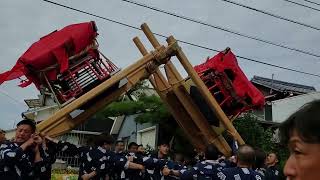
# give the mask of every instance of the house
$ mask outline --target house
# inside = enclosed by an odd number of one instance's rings
[[[251,81],[265,96],[266,100],[273,99],[281,99],[285,98],[289,96],[294,96],[308,93],[317,91],[314,87],[293,83],[286,82],[267,78],[258,76],[254,76],[251,80]]]
[[[302,85],[300,84],[281,81],[267,78],[258,76],[254,76],[250,81],[264,94],[266,101],[264,109],[260,110],[256,110],[252,112],[258,117],[258,119],[265,123],[280,123],[284,121],[288,116],[294,112],[300,107],[306,103],[316,99],[320,99],[320,92],[316,92],[315,88],[311,86]]]
[[[170,123],[166,122],[156,123],[158,124],[146,123],[142,123],[144,124],[137,123],[135,119],[139,114],[132,115],[124,116],[117,117],[110,132],[110,134],[117,138],[117,140],[123,140],[126,146],[131,142],[135,142],[138,144],[142,144],[148,151],[157,149],[158,142],[162,142],[164,141],[168,143],[172,142],[173,134],[171,133],[178,128],[178,124],[172,119],[168,119]],[[170,129],[167,127],[170,126]]]
[[[313,92],[305,94],[304,94],[286,98],[277,100],[271,102],[272,116],[272,121],[278,123],[280,123],[286,119],[292,114],[297,111],[300,107],[309,102],[320,99],[320,92]]]
[[[123,140],[126,146],[131,142],[135,142],[151,149],[155,149],[157,142],[159,134],[159,124],[154,124],[148,123],[140,124],[135,121],[135,118],[139,115],[138,114],[134,115],[130,115],[124,116],[114,117],[114,122],[112,127],[110,133],[113,136],[118,140]],[[150,96],[154,95],[159,96],[153,88],[149,88],[150,84],[145,83],[143,88],[136,89],[125,96],[125,99],[136,101],[142,96]]]
[[[123,140],[126,146],[131,142],[136,142],[137,144],[141,144],[145,147],[149,147],[150,148],[155,149],[156,147],[159,131],[159,127],[160,126],[149,123],[140,124],[135,121],[135,117],[137,117],[137,115],[130,115],[126,116],[121,116],[116,118],[112,127],[110,134],[114,136],[115,138],[119,140]]]

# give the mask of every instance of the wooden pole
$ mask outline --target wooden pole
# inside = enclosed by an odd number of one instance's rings
[[[46,74],[43,72],[41,72],[42,76],[44,77],[46,82],[49,87],[49,88],[53,95],[54,100],[55,100],[58,105],[59,108],[61,108],[61,105],[52,87],[48,79],[47,78]]]
[[[219,135],[212,129],[210,125],[206,119],[200,111],[198,106],[194,103],[184,86],[184,81],[181,76],[173,65],[174,64],[167,64],[165,65],[165,69],[168,79],[169,83],[173,86],[173,91],[178,98],[181,103],[184,107],[193,121],[200,130],[208,144],[209,144],[213,143],[224,155],[229,156],[231,155],[231,150],[229,146],[224,143],[217,138]]]
[[[160,43],[158,41],[155,37],[146,23],[145,23],[141,25],[141,28],[148,39],[155,49],[157,49],[161,47]],[[176,83],[179,81],[183,80],[182,79],[181,75],[179,74],[171,62],[170,63],[169,59],[165,66],[166,67],[170,68],[169,69],[174,71],[174,73],[171,73],[167,74],[167,78],[171,81],[171,85],[172,83]],[[230,146],[227,145],[226,147],[222,147],[219,145],[218,145],[224,153],[225,155],[229,155],[230,153],[230,149],[226,148]],[[207,133],[209,132],[207,131],[202,129],[199,130],[204,131],[206,138],[208,141],[215,141],[214,138],[214,136],[210,137]],[[195,119],[191,118],[191,120],[195,123],[197,122],[198,124],[196,125],[202,125],[201,122],[196,121],[199,119]],[[174,44],[173,41],[167,44],[169,45],[169,46]],[[182,99],[181,105],[185,105]],[[224,145],[228,144],[224,142],[223,142]],[[203,129],[203,126],[199,126],[202,127]],[[177,81],[176,82],[172,82],[175,81]],[[189,110],[187,109],[186,109],[187,111]],[[221,138],[218,139],[221,140]],[[208,130],[208,128],[206,129]],[[180,100],[181,102],[181,99]]]
[[[38,128],[39,132],[43,133],[52,137],[58,136],[70,131],[87,120],[98,111],[104,107],[105,107],[105,105],[110,103],[126,92],[127,88],[124,86],[119,89],[118,89],[107,95],[98,99],[97,102],[95,102],[94,106],[91,106],[83,112],[74,118],[68,115],[69,116],[65,116],[61,119],[63,119],[60,123],[56,123],[52,122],[51,123],[41,124],[37,125],[37,130]]]
[[[144,56],[148,54],[148,51],[147,50],[142,43],[138,37],[134,37],[133,40],[133,41],[138,49],[139,49],[140,53]]]
[[[154,48],[157,48],[161,46],[157,39],[156,39],[154,35],[146,23],[143,23],[141,26],[141,28],[144,33]]]
[[[176,88],[173,88],[173,92],[177,97],[179,102],[180,100],[180,105],[184,106],[184,108],[189,115],[187,115],[194,124],[198,127],[200,131],[205,137],[205,139],[209,142],[207,143],[212,143],[216,144],[221,151],[226,155],[230,155],[231,150],[223,138],[217,138],[218,135],[214,136],[215,132],[209,130],[210,125],[203,121],[206,121],[205,118],[200,119],[202,118],[199,117],[203,114],[193,112],[192,110],[195,105],[193,103],[193,107],[191,107],[189,103],[185,102],[187,101],[186,97],[181,95],[180,91],[176,90]],[[182,76],[179,74],[172,62],[168,60],[168,61],[165,65],[167,76],[170,85],[179,85],[176,83],[178,83],[183,80]],[[141,28],[150,42],[156,50],[162,46],[160,44],[153,34],[148,26],[145,23],[141,25]],[[179,124],[183,129],[187,124],[187,122],[183,122],[183,121],[179,123],[179,119],[177,119]],[[159,71],[158,70],[157,74],[161,74],[161,76],[163,76],[161,72]],[[191,110],[194,114],[189,114]],[[180,112],[173,111],[173,113],[178,113]],[[140,44],[138,41],[136,44]],[[144,48],[138,48],[139,50]],[[194,139],[192,136],[190,139]]]
[[[172,91],[172,89],[159,69],[158,67],[155,73],[153,73],[154,78],[150,77],[149,79],[151,83],[175,119],[179,125],[184,131],[186,135],[193,145],[198,149],[204,150],[206,145],[205,142],[201,136],[200,131],[198,131],[196,126],[192,124],[192,120],[177,98],[174,93],[170,93],[172,94],[170,95],[167,94]],[[146,55],[148,53],[146,49],[138,37],[134,37],[133,40],[135,44],[138,48],[142,55]],[[158,44],[156,39],[151,37],[149,40],[152,39],[153,45],[157,45]],[[151,30],[148,28],[144,28],[146,32]],[[146,34],[150,34],[151,33],[147,32]]]
[[[221,108],[220,106],[215,99],[211,94],[203,82],[195,71],[185,55],[182,50],[178,48],[176,55],[180,62],[191,78],[192,80],[198,88],[200,92],[203,97],[207,102],[211,109],[213,109],[218,118],[220,119],[228,131],[229,130],[234,136],[235,140],[237,140],[239,144],[245,144],[244,140],[242,138],[232,124]],[[171,36],[167,39],[168,45],[177,43],[173,36]]]
[[[134,37],[136,38],[133,38],[133,41],[139,50],[142,55],[144,56],[148,54],[148,51],[147,50],[138,37]],[[170,87],[168,83],[166,82],[165,77],[164,77],[159,69],[160,68],[156,68],[156,70],[154,74],[153,75],[153,76],[157,76],[163,85],[162,87],[165,89]],[[156,88],[157,90],[157,83],[156,78],[149,77],[150,82],[151,82],[155,89]]]

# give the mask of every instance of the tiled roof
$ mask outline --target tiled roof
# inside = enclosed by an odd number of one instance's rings
[[[251,80],[252,83],[258,84],[266,87],[271,88],[277,91],[290,91],[298,93],[307,93],[316,91],[315,87],[298,84],[292,83],[276,80],[274,80],[267,78],[256,76],[254,76]]]

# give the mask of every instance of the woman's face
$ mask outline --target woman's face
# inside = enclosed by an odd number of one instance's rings
[[[320,163],[320,144],[312,144],[304,142],[298,135],[298,133],[294,130],[291,136],[288,144],[290,152],[290,156],[287,161],[284,168],[284,173],[287,177],[290,180],[311,180],[320,179],[320,169],[319,171]]]

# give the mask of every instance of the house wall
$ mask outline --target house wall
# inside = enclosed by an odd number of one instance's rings
[[[272,121],[272,106],[268,104],[264,104],[266,105],[261,109],[256,109],[252,111],[254,115],[261,119],[262,120],[268,121]]]
[[[137,142],[138,144],[142,144],[145,147],[149,147],[153,149],[155,149],[156,145],[157,128],[156,126],[151,126],[153,127],[146,128],[142,130],[138,131],[137,136]]]
[[[128,115],[130,116],[126,116],[123,122],[117,137],[119,139],[121,139],[129,143],[132,142],[137,142],[137,134],[140,130],[140,132],[145,129],[153,126],[155,126],[149,123],[140,124],[135,122],[135,118],[139,115]],[[156,140],[154,136],[154,138],[154,143]]]
[[[310,102],[314,100],[320,99],[320,92],[312,92],[314,93],[303,94],[305,95],[300,95],[283,99],[274,101],[272,101],[272,114],[273,120],[274,122],[278,122],[280,123],[287,119],[290,115],[296,111],[302,106],[306,103]]]
[[[258,84],[253,83],[256,88],[265,96],[266,96],[270,95],[270,88],[268,88],[264,86],[262,86]]]
[[[52,107],[54,108],[48,108],[42,111],[37,111],[36,116],[35,114],[35,119],[33,119],[37,122],[38,122],[42,121],[46,119],[52,115],[57,111],[60,110],[56,107]]]

